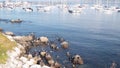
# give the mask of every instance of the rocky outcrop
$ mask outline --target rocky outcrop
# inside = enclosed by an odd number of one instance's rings
[[[12,50],[7,52],[8,56],[8,60],[7,60],[6,64],[2,64],[1,63],[0,68],[60,68],[65,67],[69,68],[65,65],[65,63],[69,63],[72,68],[72,64],[74,68],[75,67],[77,66],[75,65],[79,65],[83,64],[83,61],[80,55],[77,54],[75,55],[70,54],[70,52],[65,52],[68,50],[70,50],[69,45],[69,43],[62,38],[57,39],[56,41],[52,41],[48,39],[49,38],[44,36],[37,38],[33,35],[23,36],[12,36],[12,35],[8,33],[4,33],[6,34],[5,36],[12,41],[16,41],[17,42],[17,46]],[[66,53],[66,58],[68,59],[62,60],[63,62],[58,61],[64,58],[60,57],[60,53],[62,55],[65,55]],[[34,48],[38,48],[36,47],[41,47],[41,49],[42,50],[38,50],[36,49],[31,53],[30,54],[30,49]],[[48,48],[48,50],[46,49],[47,50],[42,49],[43,48]],[[62,54],[61,53],[62,51]],[[56,55],[53,55],[54,54]]]
[[[12,49],[14,50],[7,51],[8,58],[5,64],[0,64],[0,68],[51,68],[45,65],[41,66],[40,64],[37,64],[37,61],[40,59],[36,59],[30,55],[26,55],[24,51],[26,51],[24,46],[23,46],[18,43],[17,42],[17,46]],[[13,37],[6,35],[4,36],[8,36],[6,37],[12,41],[14,40]],[[29,37],[29,40],[31,40],[31,37]],[[28,40],[26,38],[25,36],[25,40]]]

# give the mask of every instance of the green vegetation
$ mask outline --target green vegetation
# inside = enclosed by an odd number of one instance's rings
[[[3,63],[5,63],[7,59],[7,57],[8,57],[6,53],[8,50],[12,50],[12,48],[16,46],[16,43],[12,41],[11,41],[1,33],[0,34],[0,64]]]

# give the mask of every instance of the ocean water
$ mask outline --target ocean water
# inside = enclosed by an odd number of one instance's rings
[[[117,66],[116,68],[120,68],[120,13],[107,14],[90,9],[88,9],[84,10],[81,14],[71,14],[67,12],[58,11],[58,9],[57,8],[50,12],[27,12],[19,10],[14,10],[10,11],[5,9],[0,9],[0,28],[2,28],[6,31],[11,31],[15,33],[17,35],[26,35],[32,32],[36,34],[35,35],[39,36],[43,36],[54,37],[59,36],[65,38],[70,43],[71,51],[74,53],[80,54],[84,61],[84,64],[78,67],[81,68],[110,68],[112,62],[114,62],[118,65]],[[8,20],[14,19],[18,19],[18,18],[23,20],[23,22],[18,24],[8,22],[10,21]]]

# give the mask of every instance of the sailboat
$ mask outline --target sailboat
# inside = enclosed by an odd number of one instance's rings
[[[57,5],[59,9],[63,11],[64,12],[68,12],[68,9],[67,0],[60,0],[60,4],[58,5]]]
[[[30,3],[26,1],[27,2],[23,2],[23,10],[25,10],[27,12],[32,12],[33,10],[31,7],[31,3]]]
[[[107,0],[107,5],[104,9],[104,13],[107,14],[112,14],[113,12],[109,6],[109,0]]]
[[[42,12],[40,11],[46,12],[50,12],[51,11],[53,7],[50,2],[50,0],[49,1],[47,5],[41,5],[37,6],[37,11]]]
[[[82,11],[85,7],[81,6],[82,5],[78,3],[80,3],[81,2],[77,2],[78,4],[75,4],[70,6],[68,10],[70,14],[71,13],[81,13]]]
[[[90,8],[93,9],[100,11],[103,11],[103,6],[101,5],[101,1],[97,0],[95,5],[92,5],[94,6]]]

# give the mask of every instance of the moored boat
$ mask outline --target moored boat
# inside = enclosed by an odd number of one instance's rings
[[[11,23],[21,23],[23,21],[19,19],[15,19],[17,20],[10,20]]]

